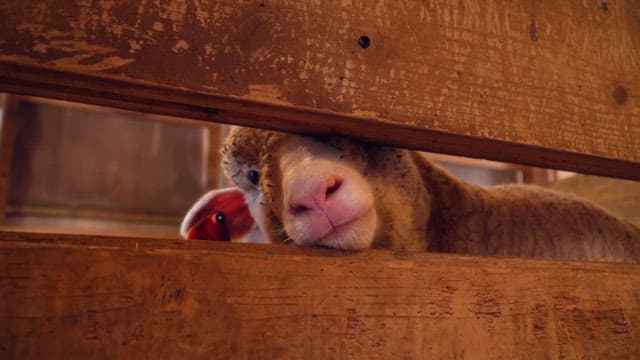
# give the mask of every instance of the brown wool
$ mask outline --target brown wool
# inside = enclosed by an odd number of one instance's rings
[[[378,214],[378,227],[372,247],[394,249],[472,254],[631,262],[640,260],[640,230],[630,223],[587,201],[574,196],[528,185],[515,185],[480,187],[466,183],[427,160],[417,152],[361,143],[334,136],[328,142],[342,153],[341,157],[359,159],[367,164],[362,173],[374,193],[375,207]],[[236,178],[243,166],[255,167],[262,172],[261,183],[266,211],[264,225],[272,241],[283,241],[288,238],[282,224],[282,208],[280,175],[274,160],[280,146],[297,135],[247,128],[233,127],[223,150],[227,173],[244,192],[247,185]]]

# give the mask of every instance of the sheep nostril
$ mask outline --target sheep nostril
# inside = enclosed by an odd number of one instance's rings
[[[294,205],[290,206],[290,213],[294,215],[298,215],[305,212],[310,210],[310,208],[306,206],[302,205]]]
[[[319,186],[314,188],[316,191],[309,193],[304,193],[294,197],[289,201],[288,210],[289,214],[296,216],[309,212],[313,212],[317,210],[324,212],[327,200],[330,196],[338,191],[343,184],[343,180],[338,178],[329,178],[326,182],[318,184]]]
[[[325,191],[325,196],[328,197],[332,194],[336,192],[341,186],[342,184],[342,180],[334,180],[334,182],[327,187]]]

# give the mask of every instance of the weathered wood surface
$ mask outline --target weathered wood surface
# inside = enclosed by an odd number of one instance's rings
[[[208,170],[207,155],[202,153],[206,130],[203,126],[193,126],[194,121],[182,122],[168,120],[148,121],[146,114],[112,110],[103,107],[70,105],[66,102],[46,101],[10,96],[10,101],[16,102],[15,109],[6,115],[6,121],[20,124],[12,142],[13,161],[9,183],[8,205],[20,214],[83,216],[129,220],[145,218],[160,223],[168,222],[177,224],[196,198],[206,190],[204,184]]]
[[[17,99],[4,96],[2,106],[2,121],[0,133],[0,224],[4,221],[7,212],[8,198],[11,170],[14,157],[14,151],[17,132],[19,125],[19,118],[16,116],[19,110],[19,103]]]
[[[375,251],[352,253],[274,245],[265,246],[221,243],[16,233],[0,233],[0,356],[4,358],[83,357],[156,358],[397,358],[632,358],[640,356],[640,271],[639,265],[466,257],[461,256]]]
[[[204,156],[207,164],[206,179],[206,189],[214,189],[224,187],[221,163],[221,152],[223,132],[222,127],[216,124],[211,124],[206,131],[206,146],[203,146]]]
[[[6,0],[0,3],[0,89],[217,121],[289,130],[348,134],[388,144],[636,179],[640,179],[640,97],[640,7],[636,1],[601,2],[511,1],[506,0],[445,2],[408,0],[383,2],[233,1],[155,0],[141,3],[133,2]]]

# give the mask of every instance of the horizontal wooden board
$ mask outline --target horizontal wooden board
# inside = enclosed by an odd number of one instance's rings
[[[328,132],[350,135],[387,144],[640,180],[640,108],[638,104],[640,85],[640,6],[634,1],[605,2],[471,1],[446,2],[402,0],[372,4],[368,2],[232,1],[155,0],[143,3],[66,1],[6,0],[0,3],[0,89],[209,120],[301,132]]]
[[[2,119],[0,129],[0,223],[4,222],[7,214],[7,210],[9,190],[9,186],[11,178],[11,172],[15,150],[16,137],[19,126],[19,122],[16,116],[19,109],[19,103],[13,98],[6,100],[7,95],[0,99],[0,104],[2,112]]]
[[[82,357],[153,358],[309,358],[632,358],[640,356],[640,265],[471,257],[436,254],[376,251],[352,253],[278,245],[257,245],[1,232],[0,241],[0,351],[2,358]]]

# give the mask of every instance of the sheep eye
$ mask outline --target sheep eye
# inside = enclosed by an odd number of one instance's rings
[[[251,169],[251,170],[248,171],[246,175],[248,180],[255,185],[257,185],[260,179],[260,173],[256,170]]]
[[[215,219],[218,224],[222,225],[226,224],[226,217],[223,213],[219,212],[215,214]]]

